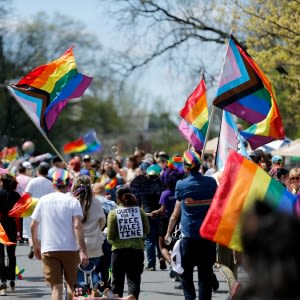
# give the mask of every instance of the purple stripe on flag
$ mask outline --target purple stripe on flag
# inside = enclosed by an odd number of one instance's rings
[[[200,151],[203,149],[204,141],[205,137],[203,137],[203,135],[200,130],[193,126],[189,124],[184,120],[181,120],[181,121],[178,127],[179,131],[183,136],[195,149],[195,150]]]
[[[240,134],[241,134],[249,143],[252,149],[255,149],[262,145],[266,144],[274,140],[274,138],[268,136],[264,136],[256,135],[243,131],[242,130]]]
[[[48,131],[52,127],[56,120],[60,112],[68,103],[72,98],[77,98],[81,96],[90,84],[93,78],[80,74],[71,79],[67,86],[65,86],[59,95],[47,108],[45,114],[45,121]]]

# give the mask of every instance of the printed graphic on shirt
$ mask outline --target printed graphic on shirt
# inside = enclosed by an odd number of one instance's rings
[[[140,209],[137,205],[136,207],[118,208],[117,207],[116,212],[118,227],[119,235],[120,239],[124,239],[139,238],[143,237],[143,226],[141,218]]]
[[[184,201],[185,205],[188,206],[206,206],[211,204],[212,200],[212,199],[195,200],[191,198],[186,198]]]

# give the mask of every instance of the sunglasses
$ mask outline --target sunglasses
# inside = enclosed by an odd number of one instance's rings
[[[290,178],[291,182],[293,180],[299,180],[300,178],[300,177],[292,177]]]

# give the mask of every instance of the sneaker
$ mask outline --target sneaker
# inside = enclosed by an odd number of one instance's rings
[[[175,278],[178,274],[179,273],[175,272],[172,268],[170,271],[169,277],[170,275],[170,278]]]
[[[15,289],[15,281],[10,281],[10,288],[13,292]]]
[[[156,268],[152,266],[153,267],[149,266],[145,268],[145,270],[150,271],[156,271]]]
[[[6,283],[1,283],[0,290],[0,296],[5,296],[6,294],[7,288]]]
[[[177,274],[173,279],[174,282],[180,282],[180,276]]]
[[[29,259],[33,259],[34,255],[33,246],[30,247],[30,253],[29,251],[28,257]]]
[[[160,269],[162,270],[166,270],[167,268],[166,262],[162,257],[160,260]]]

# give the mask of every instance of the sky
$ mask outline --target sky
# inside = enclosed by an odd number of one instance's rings
[[[105,17],[103,5],[100,0],[87,0],[89,1],[73,0],[13,0],[12,5],[14,8],[13,13],[14,17],[27,19],[41,11],[51,14],[58,11],[63,14],[68,15],[75,20],[79,20],[86,25],[87,29],[98,37],[101,44],[106,48],[114,48],[122,47],[122,43],[115,41],[121,41],[114,26],[116,25],[114,20],[109,20]],[[146,68],[139,80],[135,82],[138,86],[138,90],[145,91],[145,95],[154,95],[153,99],[158,98],[165,100],[164,109],[172,113],[177,114],[184,104],[187,97],[191,91],[186,91],[185,83],[179,82],[175,82],[169,75],[167,69],[157,66]],[[198,83],[196,79],[195,88]]]

